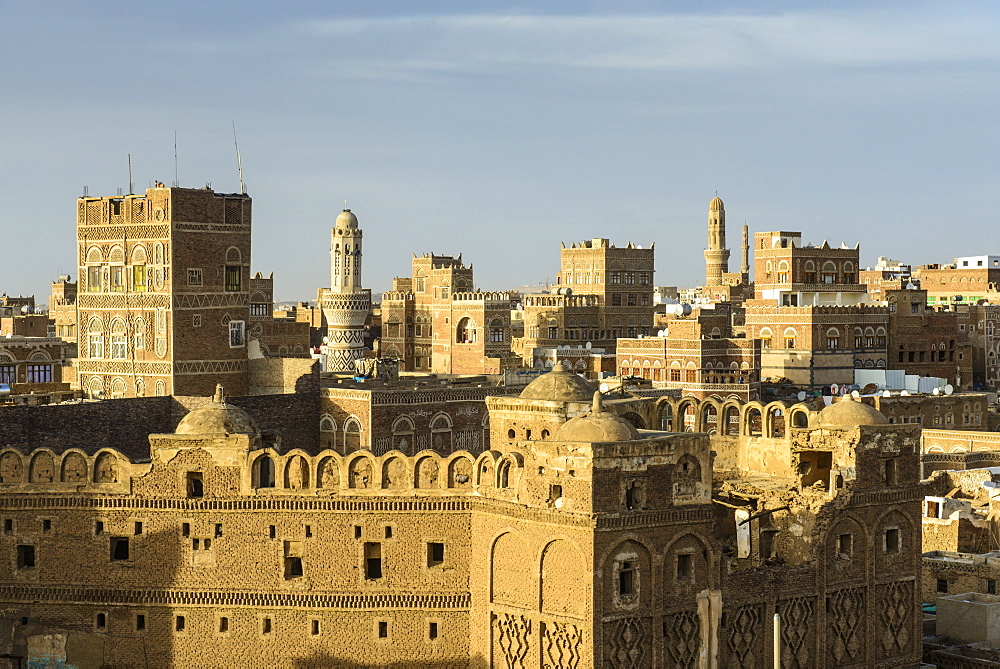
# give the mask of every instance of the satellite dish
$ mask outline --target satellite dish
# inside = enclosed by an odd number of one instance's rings
[[[857,390],[855,390],[850,393],[853,398],[857,399],[861,397],[861,393]]]
[[[946,395],[950,395],[954,393],[954,388],[951,384],[947,384],[944,388],[944,391]]]
[[[885,397],[892,397],[891,391],[887,389],[883,391],[882,396]]]
[[[940,388],[933,388],[932,391],[931,391],[934,396],[940,395]]]
[[[905,389],[901,391],[900,396],[908,396],[911,394]]]
[[[609,391],[610,387],[607,383],[602,383],[599,385],[599,389],[601,393],[606,393]]]
[[[845,385],[840,388],[840,396],[844,396],[848,395],[850,391],[849,390],[847,386]]]
[[[329,342],[329,338],[328,336],[324,336],[322,340],[323,344],[328,344]]]
[[[588,349],[588,350],[592,348],[592,345],[590,341],[589,341],[585,343],[585,348]]]
[[[803,391],[801,391],[797,393],[797,398],[800,402],[801,401],[805,400],[807,394]]]
[[[831,384],[830,389],[830,391],[832,395],[836,395],[839,393],[840,389],[838,385],[836,384]]]

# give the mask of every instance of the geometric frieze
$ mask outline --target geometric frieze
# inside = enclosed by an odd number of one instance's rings
[[[435,610],[468,609],[471,599],[470,593],[444,594],[416,594],[394,593],[366,594],[333,594],[265,593],[237,590],[215,591],[172,589],[93,588],[73,586],[26,585],[0,586],[0,595],[7,601],[32,601],[134,604],[216,606],[257,606],[356,610],[361,609],[431,609]]]
[[[379,392],[371,392],[372,405],[382,406],[389,405],[440,403],[462,401],[484,401],[487,396],[502,395],[518,395],[522,388],[511,388],[497,387],[495,388],[458,389],[395,392],[391,391]]]
[[[364,329],[332,329],[327,333],[328,345],[344,344],[353,347],[349,345],[361,346],[364,342]]]
[[[174,362],[174,373],[178,375],[204,374],[221,373],[238,373],[246,371],[248,364],[246,360],[200,360],[196,361]]]
[[[169,225],[134,225],[118,226],[88,226],[80,232],[81,236],[85,235],[87,241],[116,241],[125,238],[132,241],[166,239],[169,235]]]
[[[172,364],[168,362],[137,362],[106,360],[80,360],[77,365],[80,373],[94,373],[128,375],[134,374],[149,375],[170,375]]]
[[[174,294],[174,309],[197,309],[212,308],[241,307],[249,305],[249,295],[245,293],[226,292],[220,293],[178,294]]]
[[[107,293],[97,294],[79,293],[78,298],[78,305],[80,310],[143,310],[169,307],[169,295],[165,294],[135,293]]]

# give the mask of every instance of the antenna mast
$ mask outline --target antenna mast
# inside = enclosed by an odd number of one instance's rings
[[[132,195],[134,191],[133,190],[132,170],[131,167],[131,157],[129,152],[128,157],[128,161],[129,183],[129,194]]]
[[[174,187],[179,187],[178,168],[177,140],[177,133],[175,130],[174,137],[174,146],[175,168],[175,174]]]
[[[236,130],[234,119],[232,122],[234,138],[234,143],[236,150],[237,157],[240,188],[240,193],[245,195],[245,189],[242,172],[241,157],[238,145]]]

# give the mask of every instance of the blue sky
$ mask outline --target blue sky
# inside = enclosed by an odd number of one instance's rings
[[[716,190],[726,203],[731,248],[745,219],[752,231],[799,230],[807,241],[860,242],[864,266],[883,254],[912,264],[947,261],[956,256],[1000,252],[993,237],[998,189],[1000,6],[995,3],[563,2],[282,2],[0,2],[0,291],[47,296],[49,280],[74,268],[74,203],[86,184],[93,196],[128,187],[127,153],[137,189],[174,177],[173,138],[177,132],[181,186],[239,190],[231,123],[236,121],[247,189],[254,199],[254,271],[274,272],[278,299],[311,299],[328,281],[328,231],[346,198],[366,231],[365,284],[378,292],[389,288],[392,276],[408,274],[411,252],[459,253],[475,267],[478,287],[494,290],[555,278],[560,243],[594,237],[656,245],[658,285],[693,285],[703,276],[706,208]]]

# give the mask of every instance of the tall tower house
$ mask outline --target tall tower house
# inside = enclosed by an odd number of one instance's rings
[[[171,188],[160,183],[140,194],[112,197],[81,197],[77,203],[79,385],[91,397],[117,398],[156,395],[209,395],[220,381],[234,396],[248,392],[247,325],[249,318],[249,272],[251,252],[251,198],[245,194],[225,194],[206,189]]]
[[[706,264],[706,286],[718,286],[723,284],[723,275],[728,272],[728,263],[730,252],[726,245],[725,214],[723,201],[717,196],[711,200],[708,213],[708,245],[704,253]]]
[[[358,225],[358,219],[349,209],[345,209],[337,218],[331,233],[331,287],[323,292],[322,307],[328,326],[327,342],[328,370],[342,372],[354,371],[354,361],[364,356],[364,324],[371,310],[371,290],[361,288],[362,250],[362,231]]]

